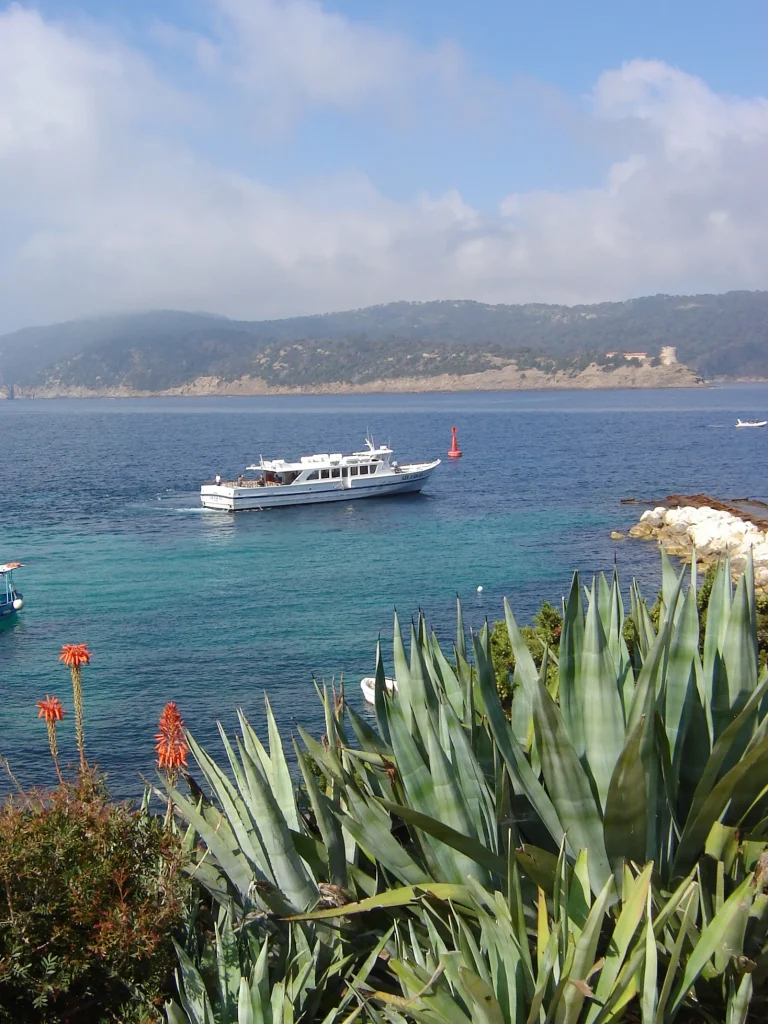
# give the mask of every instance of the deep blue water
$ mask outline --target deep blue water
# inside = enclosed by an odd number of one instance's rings
[[[503,594],[525,621],[545,597],[556,602],[567,588],[571,571],[610,570],[616,556],[625,588],[635,573],[652,597],[660,576],[656,551],[639,541],[612,542],[609,532],[630,526],[642,510],[618,502],[623,496],[656,497],[679,490],[766,499],[765,467],[768,431],[735,431],[736,416],[768,416],[768,384],[685,391],[584,392],[225,399],[0,402],[0,559],[26,563],[17,580],[25,594],[25,609],[12,626],[0,627],[0,749],[24,783],[51,782],[44,725],[36,719],[35,700],[54,692],[71,708],[67,670],[56,661],[61,643],[87,642],[94,656],[85,676],[87,751],[108,771],[116,794],[137,794],[140,771],[151,775],[154,726],[165,701],[175,699],[194,734],[218,751],[215,719],[231,727],[238,705],[260,724],[266,691],[286,734],[297,720],[319,734],[323,727],[312,681],[345,675],[352,698],[361,705],[359,678],[372,672],[377,635],[390,650],[393,606],[406,623],[422,607],[441,638],[451,639],[457,592],[471,626],[500,617]],[[456,423],[464,459],[443,463],[422,495],[232,515],[200,510],[196,488],[214,473],[236,474],[259,455],[280,457],[359,448],[367,428],[378,441],[390,440],[400,461],[444,456]],[[70,718],[60,734],[64,760],[75,758]]]

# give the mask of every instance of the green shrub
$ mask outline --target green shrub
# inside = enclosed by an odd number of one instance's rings
[[[155,1020],[154,1007],[163,1003],[174,965],[173,932],[181,917],[184,880],[179,870],[180,846],[159,819],[122,803],[112,803],[101,778],[89,770],[75,782],[66,782],[52,791],[37,791],[10,797],[0,809],[0,1020],[18,1022],[114,1022]]]

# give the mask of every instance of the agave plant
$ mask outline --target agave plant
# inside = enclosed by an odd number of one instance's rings
[[[167,1003],[164,1010],[168,1024],[291,1024],[298,1020],[322,1020],[328,1024],[349,1016],[350,1009],[360,1006],[359,990],[375,978],[380,955],[389,941],[391,931],[381,936],[362,962],[348,953],[342,942],[337,942],[330,951],[318,940],[311,944],[303,927],[297,924],[288,927],[286,946],[279,951],[267,936],[259,936],[253,928],[235,928],[229,911],[221,908],[215,927],[213,942],[197,943],[191,932],[191,944],[198,947],[193,953],[177,945],[179,964],[176,977],[179,1000]]]
[[[389,928],[394,929],[388,948],[402,988],[360,1003],[350,1012],[439,1021],[429,992],[449,991],[474,1021],[480,977],[501,1009],[485,1019],[502,1020],[547,1020],[618,1020],[621,1008],[643,990],[645,1022],[671,1020],[697,987],[716,986],[731,1023],[745,1019],[754,984],[768,968],[761,858],[768,827],[768,674],[758,675],[754,590],[750,566],[734,590],[727,562],[714,579],[703,643],[699,635],[695,564],[687,588],[665,557],[660,617],[656,628],[636,584],[631,589],[630,616],[636,640],[631,652],[624,638],[625,612],[618,581],[601,578],[583,593],[577,575],[563,606],[563,628],[555,673],[549,651],[537,667],[505,602],[506,622],[517,665],[510,721],[497,696],[487,626],[468,643],[459,606],[455,650],[447,657],[421,617],[412,627],[408,657],[396,617],[393,648],[398,694],[387,693],[380,650],[376,661],[376,727],[324,691],[326,736],[320,742],[299,729],[305,752],[295,748],[307,803],[298,802],[276,724],[267,704],[268,752],[242,714],[237,751],[221,732],[233,776],[227,776],[190,736],[189,745],[215,799],[171,793],[173,804],[199,838],[189,870],[245,930],[271,922],[278,962],[285,963],[297,923],[323,969],[336,956],[339,942],[357,971]],[[595,947],[580,942],[591,913],[599,949],[625,949],[619,968],[596,966]],[[500,933],[485,921],[519,899],[521,910]],[[561,903],[566,886],[581,899],[587,913],[570,921]],[[517,1003],[501,1000],[500,963]],[[641,916],[625,916],[649,880]],[[322,772],[319,782],[308,766],[310,756]]]

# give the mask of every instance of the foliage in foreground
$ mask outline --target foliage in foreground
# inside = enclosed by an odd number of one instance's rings
[[[324,693],[326,735],[321,743],[299,729],[304,748],[322,770],[319,781],[296,746],[310,812],[298,803],[276,724],[267,705],[268,751],[242,714],[235,747],[222,734],[231,772],[229,776],[188,736],[190,747],[214,799],[170,793],[188,828],[189,870],[222,910],[213,935],[191,930],[180,956],[179,999],[166,1009],[170,1023],[354,1019],[485,1024],[703,1020],[733,1023],[765,1019],[768,964],[767,830],[768,826],[768,673],[758,674],[756,607],[750,569],[734,589],[727,563],[713,579],[704,638],[700,638],[695,566],[688,589],[665,558],[658,625],[654,623],[636,584],[631,589],[632,652],[624,639],[625,613],[618,582],[601,578],[584,594],[576,577],[564,607],[558,657],[535,663],[508,606],[504,610],[516,670],[509,719],[498,696],[487,628],[473,638],[470,658],[459,608],[456,644],[450,662],[421,619],[412,632],[409,658],[395,623],[394,656],[399,695],[388,696],[380,658],[377,670],[375,730],[348,706]]]
[[[175,958],[171,935],[182,919],[182,896],[188,885],[178,870],[179,844],[158,819],[124,804],[111,802],[99,777],[88,769],[73,782],[65,782],[53,791],[27,794],[9,798],[0,809],[0,1020],[19,1022],[117,1022],[155,1020],[153,1009],[165,1000]]]

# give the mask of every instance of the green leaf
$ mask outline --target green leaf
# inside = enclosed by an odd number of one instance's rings
[[[644,717],[629,737],[616,765],[608,793],[603,824],[603,829],[606,853],[615,875],[620,878],[622,863],[634,861],[639,864],[645,860],[647,836],[647,820],[648,814],[645,770],[641,758],[641,751],[647,727],[647,721]]]
[[[583,930],[576,943],[573,959],[563,997],[556,1014],[557,1024],[576,1024],[583,1006],[585,995],[582,987],[575,983],[586,982],[594,967],[597,947],[610,898],[613,894],[614,888],[613,878],[609,878],[592,906]]]
[[[601,807],[604,809],[613,772],[624,744],[624,719],[617,670],[610,652],[593,587],[593,595],[586,615],[581,666],[581,684],[584,701],[583,723],[586,765],[595,784]]]
[[[458,832],[442,821],[417,811],[411,807],[400,805],[384,800],[380,800],[381,805],[388,811],[401,818],[407,823],[421,830],[460,853],[471,862],[503,878],[507,872],[507,861],[484,846],[474,837]],[[478,872],[474,871],[474,876],[484,885],[482,876],[478,879]]]
[[[642,1024],[654,1024],[657,1002],[657,952],[655,935],[653,929],[652,906],[652,898],[649,890],[647,897],[647,920],[645,950],[645,962],[643,976],[643,986],[641,996],[641,1002]]]
[[[682,604],[682,609],[673,635],[665,679],[664,699],[665,703],[664,724],[667,736],[672,764],[676,767],[680,764],[693,702],[696,696],[696,679],[695,660],[698,656],[699,632],[698,614],[694,591],[690,588]]]
[[[649,863],[637,878],[624,885],[622,908],[611,937],[605,956],[605,962],[600,972],[599,979],[595,989],[595,1002],[590,1009],[587,1019],[587,1024],[593,1024],[600,1011],[600,1006],[606,1002],[613,989],[628,952],[630,945],[635,937],[641,922],[650,888],[653,864]]]
[[[516,791],[524,793],[555,843],[559,846],[564,832],[552,802],[541,784],[534,774],[526,757],[506,719],[498,696],[487,640],[483,645],[478,638],[474,638],[474,650],[479,684],[493,737],[506,766]]]
[[[408,886],[389,890],[360,901],[322,910],[290,916],[286,919],[290,921],[307,921],[331,919],[337,917],[346,917],[378,910],[396,909],[417,902],[428,895],[443,902],[450,901],[469,906],[473,905],[467,886],[444,883],[435,883],[427,882],[417,886]]]
[[[750,873],[726,901],[702,933],[687,961],[684,972],[673,997],[669,1014],[674,1015],[689,991],[711,958],[722,945],[733,919],[740,913],[744,901],[748,896],[750,904],[752,897],[752,883],[753,877]]]
[[[583,757],[585,750],[583,712],[584,708],[583,689],[581,677],[582,654],[584,638],[584,615],[578,573],[574,573],[568,599],[563,610],[563,622],[561,635],[559,669],[559,694],[561,711],[570,737],[579,758]]]
[[[544,686],[538,680],[533,706],[533,713],[537,747],[541,760],[543,776],[559,818],[565,829],[569,844],[573,850],[588,849],[590,880],[594,894],[600,893],[611,873],[606,851],[601,818],[587,777],[567,734],[560,712]]]
[[[319,790],[314,777],[310,771],[297,743],[294,741],[295,752],[318,827],[324,843],[327,856],[328,874],[328,881],[344,889],[348,883],[346,861],[342,831],[338,819],[334,816],[331,803]]]

